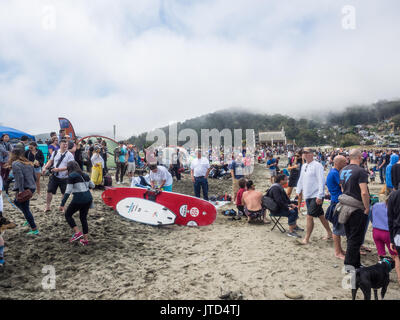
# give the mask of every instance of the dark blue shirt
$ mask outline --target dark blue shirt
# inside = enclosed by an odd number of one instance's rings
[[[244,177],[243,172],[244,164],[241,162],[237,162],[233,160],[231,164],[229,165],[228,169],[233,170],[234,170],[234,176],[236,180],[240,179]]]
[[[339,172],[336,168],[332,168],[329,173],[326,180],[326,184],[328,189],[331,196],[331,202],[339,202],[338,198],[342,193],[340,185],[340,176]]]

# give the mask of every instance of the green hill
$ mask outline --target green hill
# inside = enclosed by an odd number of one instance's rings
[[[224,110],[208,114],[181,122],[177,123],[178,132],[183,129],[190,128],[196,131],[200,138],[200,129],[217,129],[220,131],[226,128],[231,129],[254,129],[256,134],[261,131],[280,131],[283,126],[289,140],[295,140],[298,146],[317,145],[333,145],[337,146],[342,145],[357,144],[361,141],[354,126],[359,125],[377,125],[383,121],[392,119],[396,126],[400,126],[400,100],[398,101],[382,101],[372,105],[347,107],[343,112],[329,113],[324,120],[312,120],[304,118],[294,118],[286,115],[276,114],[272,115],[261,113],[257,113],[240,110]],[[137,136],[132,137],[127,141],[141,147],[150,145],[146,140],[147,132]],[[161,128],[168,138],[168,126]],[[339,131],[333,128],[335,126],[339,126]]]

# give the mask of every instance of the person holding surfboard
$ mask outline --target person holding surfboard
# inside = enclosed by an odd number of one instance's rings
[[[168,191],[172,192],[172,188],[173,182],[172,176],[166,168],[160,165],[158,167],[156,164],[152,164],[149,166],[150,170],[150,175],[149,175],[151,187],[153,189],[158,188],[156,189],[160,189],[164,191]]]

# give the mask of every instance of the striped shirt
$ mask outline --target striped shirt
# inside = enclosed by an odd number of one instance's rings
[[[61,206],[64,207],[66,202],[72,192],[73,198],[71,203],[80,204],[85,204],[94,200],[89,189],[95,187],[93,183],[87,174],[80,175],[80,174],[76,172],[72,172],[68,177],[67,182],[67,187],[64,196],[62,200]]]

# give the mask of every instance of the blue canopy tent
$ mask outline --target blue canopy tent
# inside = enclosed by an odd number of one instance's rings
[[[26,136],[33,141],[36,141],[35,136],[29,134],[18,130],[17,129],[1,126],[0,127],[0,136],[4,134],[8,134],[11,140],[12,139],[19,139],[23,136],[25,135]]]

